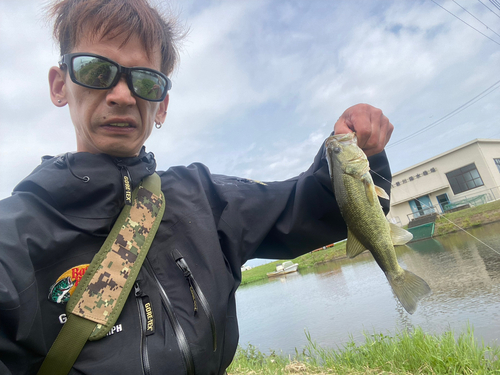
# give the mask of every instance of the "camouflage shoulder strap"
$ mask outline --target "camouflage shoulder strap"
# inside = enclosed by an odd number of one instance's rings
[[[164,199],[161,189],[160,177],[155,173],[145,179],[133,192],[131,206],[125,205],[106,240],[99,251],[94,257],[90,265],[67,304],[66,310],[68,318],[48,353],[37,375],[64,375],[68,374],[87,340],[94,341],[102,338],[111,330],[121,312],[153,240],[162,218],[165,208]]]

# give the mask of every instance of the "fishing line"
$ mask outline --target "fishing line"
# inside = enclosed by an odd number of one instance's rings
[[[476,240],[499,255],[500,255],[500,252],[490,246],[469,232],[465,229],[461,227],[457,224],[452,221],[442,214],[436,211],[436,214],[441,218],[443,218]],[[387,182],[391,184],[391,187],[395,187],[394,186],[391,181],[390,181],[383,176],[379,174],[373,170],[369,170],[373,173],[381,178]],[[430,209],[431,207],[426,204],[422,202],[417,198],[414,199],[417,201],[423,206]]]

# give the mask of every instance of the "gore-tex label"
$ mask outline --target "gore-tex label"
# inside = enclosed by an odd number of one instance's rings
[[[144,309],[146,316],[146,336],[156,333],[155,332],[154,315],[152,305],[148,296],[144,296],[143,298],[142,296],[142,301]]]

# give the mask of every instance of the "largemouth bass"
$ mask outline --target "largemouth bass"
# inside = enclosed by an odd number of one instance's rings
[[[346,246],[346,253],[351,259],[366,250],[370,251],[379,266],[384,272],[396,296],[408,313],[412,314],[416,309],[418,301],[430,293],[430,288],[426,282],[416,275],[399,266],[393,245],[402,245],[412,239],[412,234],[388,221],[385,216],[377,196],[388,199],[387,193],[381,188],[374,185],[370,172],[369,164],[365,154],[357,145],[357,139],[355,133],[330,136],[326,141],[327,158],[331,178],[337,202],[348,229],[348,234]]]

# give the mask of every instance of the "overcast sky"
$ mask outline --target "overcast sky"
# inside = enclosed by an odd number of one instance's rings
[[[279,180],[294,176],[308,167],[325,137],[330,133],[337,118],[351,105],[364,102],[381,108],[396,127],[387,150],[393,173],[476,138],[500,138],[500,89],[494,91],[450,119],[432,126],[415,137],[400,143],[396,142],[440,119],[498,82],[493,88],[500,88],[500,11],[488,0],[435,1],[471,26],[464,23],[431,1],[313,1],[182,1],[170,2],[190,30],[183,47],[180,66],[172,76],[173,85],[167,119],[162,129],[155,129],[146,144],[147,150],[155,152],[159,170],[196,161],[205,163],[213,172],[262,180]],[[75,138],[67,107],[57,108],[50,102],[47,77],[48,69],[58,61],[58,50],[42,17],[42,2],[30,0],[0,0],[0,198],[7,198],[15,185],[38,165],[42,155],[53,155],[76,149]]]

